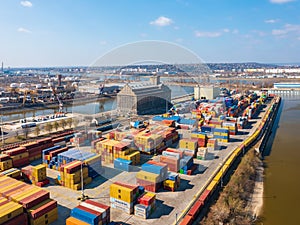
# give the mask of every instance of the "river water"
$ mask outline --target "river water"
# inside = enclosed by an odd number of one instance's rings
[[[101,99],[101,100],[80,105],[70,106],[66,106],[63,110],[67,112],[71,112],[85,114],[92,114],[114,110],[116,107],[116,99]],[[24,112],[9,115],[3,116],[3,122],[7,121],[16,120],[28,117],[46,115],[53,114],[58,109],[43,109],[39,110],[35,110]],[[171,85],[169,86],[172,91],[172,98],[175,97],[193,93],[194,89],[193,87],[187,86],[177,86]]]
[[[300,145],[300,96],[297,97],[284,97],[279,111],[280,115],[274,125],[272,136],[269,144],[266,149],[265,163],[267,167],[265,170],[264,189],[263,218],[265,218],[262,224],[267,225],[300,225],[300,215],[299,211],[300,207]],[[275,138],[272,144],[272,138]]]

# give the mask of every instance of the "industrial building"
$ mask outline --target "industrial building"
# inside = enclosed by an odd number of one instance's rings
[[[218,96],[220,95],[220,89],[221,88],[212,86],[206,87],[202,87],[198,85],[194,87],[194,96],[195,100],[204,99],[214,99]]]
[[[120,113],[127,114],[129,113],[141,115],[145,114],[158,113],[166,112],[171,106],[171,89],[160,82],[160,78],[161,77],[157,76],[150,77],[150,82],[136,83],[127,83],[117,95],[117,109]]]

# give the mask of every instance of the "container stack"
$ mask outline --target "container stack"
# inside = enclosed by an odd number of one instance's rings
[[[159,174],[148,172],[142,170],[138,172],[137,171],[136,177],[136,181],[138,185],[142,186],[147,190],[153,192],[157,192],[161,186],[162,180]]]
[[[205,147],[207,142],[207,137],[206,133],[197,132],[193,132],[191,135],[191,136],[193,139],[197,139],[198,141],[198,147]]]
[[[229,130],[226,128],[214,128],[213,134],[215,139],[216,139],[221,142],[225,142],[225,143],[229,142]]]
[[[220,146],[218,144],[218,139],[208,139],[207,146],[207,147],[209,151],[219,150],[220,148]]]
[[[179,161],[182,157],[184,152],[176,149],[168,148],[166,150],[162,152],[162,156],[159,157],[159,161],[163,163],[167,164],[168,168],[168,171],[174,172],[178,172],[180,168]]]
[[[58,166],[57,155],[64,152],[68,150],[68,147],[61,147],[60,145],[56,145],[52,147],[47,149],[43,150],[42,159],[43,157],[43,163],[47,165],[48,167],[49,168],[54,169],[58,169]]]
[[[114,160],[114,168],[117,169],[128,172],[130,172],[132,167],[132,162],[133,161],[120,158],[118,158]]]
[[[40,165],[34,166],[28,165],[30,166],[23,167],[21,171],[22,172],[22,176],[25,180],[26,181],[37,186],[42,187],[48,184],[49,184],[49,180],[47,179],[46,172],[46,166],[44,165]]]
[[[139,151],[149,154],[152,154],[156,152],[156,150],[161,148],[164,146],[163,137],[160,135],[153,133],[147,133],[141,132],[134,137],[135,144],[137,147]]]
[[[84,164],[87,166],[88,170],[88,176],[92,178],[94,178],[102,174],[103,174],[103,170],[101,162],[101,156],[99,155],[95,155],[95,156],[88,158],[85,161],[84,159]]]
[[[138,198],[137,203],[134,207],[134,215],[140,217],[144,219],[147,219],[155,209],[156,207],[156,195],[153,193],[149,192],[145,192]]]
[[[5,176],[17,179],[21,179],[21,171],[19,169],[15,168],[13,168],[0,172],[0,177]]]
[[[157,192],[159,188],[160,188],[163,181],[167,178],[168,167],[169,166],[165,163],[158,162],[151,160],[146,163],[142,165],[142,171],[139,171],[136,175],[137,184],[141,186],[144,186],[145,190],[147,190],[153,192]]]
[[[194,164],[193,163],[193,158],[192,156],[184,155],[180,161],[180,168],[179,172],[182,174],[184,174],[191,175],[191,174],[193,170],[192,168]]]
[[[132,150],[131,145],[133,145],[129,142],[125,141],[120,141],[108,139],[106,139],[96,143],[96,153],[101,155],[101,158],[104,163],[113,163],[114,159],[119,158],[125,159],[127,160],[131,160],[133,165],[136,165],[140,163],[140,153],[137,151]]]
[[[9,155],[4,154],[0,154],[0,172],[3,171],[7,170],[13,167],[13,163],[12,160]]]
[[[180,187],[180,178],[178,174],[177,173],[169,172],[168,173],[167,179],[163,182],[163,187],[165,190],[169,190],[173,192]]]
[[[237,133],[237,126],[236,122],[226,121],[227,122],[223,122],[223,128],[227,128],[229,131],[229,135],[236,135]]]
[[[131,185],[118,182],[114,182],[110,187],[110,197],[111,207],[122,211],[129,214],[132,214],[134,210],[134,204],[139,196],[139,190],[137,185]]]
[[[25,147],[18,147],[16,148],[4,151],[3,153],[10,156],[11,160],[12,158],[13,167],[19,167],[24,166],[29,164],[29,153],[27,152]]]
[[[76,207],[71,210],[71,217],[67,218],[66,223],[66,225],[108,225],[110,222],[110,207],[100,203],[91,200],[87,200],[83,202],[82,202]]]
[[[81,188],[81,172],[82,162],[75,160],[60,167],[60,175],[58,178],[59,182],[60,180],[61,185],[69,188],[73,190],[80,190]],[[92,180],[92,178],[88,176],[88,169],[87,167],[83,167],[82,169],[83,185],[85,185],[89,184]]]
[[[198,147],[197,156],[196,158],[200,160],[205,160],[207,158],[208,148],[209,147],[200,147],[199,149]]]
[[[4,198],[1,198],[0,202],[0,224],[13,225],[13,224],[32,225],[49,224],[57,220],[58,215],[57,208],[57,202],[49,198],[49,192],[38,187],[26,184],[20,181],[7,177],[0,177],[0,195]],[[4,206],[4,202],[10,206]],[[25,217],[23,212],[25,212]]]
[[[181,150],[185,150],[185,154],[190,156],[195,157],[197,152],[198,146],[198,139],[181,139],[179,143],[179,147]]]
[[[101,161],[101,156],[94,153],[89,152],[81,151],[77,149],[72,149],[67,151],[66,151],[57,155],[57,163],[59,168],[70,162],[77,161],[84,162],[88,169],[88,173],[89,177],[95,177],[101,175],[103,170],[102,168]]]
[[[23,209],[22,205],[19,204],[9,200],[3,197],[0,197],[0,224],[28,224],[27,214],[23,213]]]

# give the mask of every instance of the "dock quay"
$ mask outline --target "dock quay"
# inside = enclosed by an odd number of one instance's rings
[[[193,173],[187,173],[179,172],[180,184],[176,190],[171,191],[160,188],[156,193],[156,209],[151,213],[147,219],[112,208],[110,214],[111,221],[129,224],[183,224],[194,204],[215,178],[221,171],[226,173],[228,164],[226,164],[233,154],[238,155],[242,154],[244,148],[253,143],[248,140],[256,139],[260,133],[257,131],[263,129],[262,123],[266,121],[273,106],[274,100],[261,104],[257,102],[258,105],[253,115],[249,114],[248,122],[248,126],[243,127],[239,127],[238,132],[231,134],[228,140],[219,142],[220,148],[216,149],[207,148],[207,156],[205,158],[193,158],[193,162],[195,169]],[[152,159],[156,161],[160,159],[160,152],[153,155],[149,154],[140,154],[140,163],[132,167],[131,172],[116,169],[113,164],[106,161],[102,162],[102,171],[101,176],[94,177],[91,183],[86,184],[83,193],[93,200],[109,206],[111,205],[110,186],[116,182],[122,182],[133,185],[137,184],[137,175],[142,170],[144,164]],[[56,221],[50,224],[56,225],[65,224],[66,219],[70,216],[70,212],[73,208],[77,207],[80,202],[77,198],[82,194],[80,190],[74,190],[62,185],[58,185],[57,180],[62,172],[57,170],[57,164],[52,168],[53,164],[47,164],[50,156],[33,161],[29,164],[36,165],[42,164],[47,165],[47,176],[50,181],[50,185],[45,185],[42,189],[50,192],[50,197],[58,202],[58,217]],[[169,129],[176,130],[179,125],[174,128],[163,128],[161,124],[169,118],[179,121],[180,117],[165,115],[159,116],[155,116],[151,119],[157,118],[162,120],[156,123],[152,123],[149,128],[157,126],[161,129]],[[79,149],[83,154],[94,151],[91,146],[87,145],[69,147]],[[101,138],[107,139],[107,143],[111,142],[118,146],[117,141],[109,139],[114,131],[110,131]],[[216,128],[215,138],[221,134],[221,130],[225,132],[224,128]],[[179,142],[175,142],[168,147],[179,149]],[[182,116],[181,120],[189,123],[196,120],[186,118]],[[60,143],[66,140],[64,136],[55,140]],[[216,119],[210,121],[212,121],[218,124],[224,123]],[[215,180],[215,186],[211,186],[212,189],[221,184]],[[188,125],[181,124],[182,128],[188,129]],[[183,97],[180,101],[184,101],[184,98],[192,98],[188,95]],[[120,136],[123,131],[117,131]],[[102,113],[96,116],[103,116]],[[216,107],[218,103],[213,103]],[[222,169],[226,166],[226,170]],[[185,138],[181,137],[180,140]]]

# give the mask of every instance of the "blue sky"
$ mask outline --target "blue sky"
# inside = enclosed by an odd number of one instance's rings
[[[27,67],[36,66],[67,66],[90,65],[100,56],[121,45],[144,40],[158,40],[176,43],[193,51],[205,62],[281,62],[285,63],[300,62],[300,0],[172,0],[55,0],[34,0],[30,1],[0,0],[0,60],[7,66],[16,67],[23,66]]]

